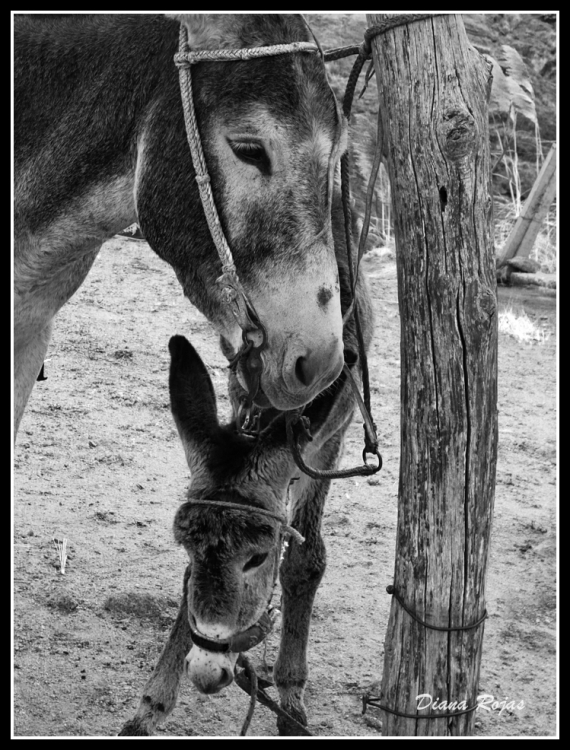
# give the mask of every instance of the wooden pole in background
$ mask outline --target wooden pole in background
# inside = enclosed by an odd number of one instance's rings
[[[497,443],[497,308],[493,241],[487,103],[489,72],[477,52],[470,45],[459,15],[432,17],[392,29],[373,40],[373,50],[384,142],[392,193],[395,230],[401,328],[401,451],[398,523],[394,584],[407,605],[427,622],[441,627],[464,626],[479,620],[485,609],[484,587],[494,495]],[[420,716],[435,709],[417,710],[417,696],[428,693],[433,700],[476,705],[484,626],[462,632],[437,632],[417,623],[393,597],[386,638],[381,703],[393,709]],[[476,714],[472,713],[449,719],[408,719],[383,712],[384,736],[471,735]],[[368,26],[380,23],[387,15],[368,15]]]
[[[520,214],[507,240],[497,263],[497,269],[501,268],[507,261],[514,257],[523,258],[529,257],[539,231],[556,194],[556,144],[553,144],[545,160],[529,195],[525,202]]]

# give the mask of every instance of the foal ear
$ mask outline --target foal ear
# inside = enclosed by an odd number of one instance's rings
[[[173,14],[169,13],[165,15],[185,25],[188,35],[189,46],[191,50],[211,50],[227,48],[237,48],[242,46],[239,40],[239,35],[235,32],[239,26],[238,22],[239,16],[234,14]]]
[[[184,336],[175,336],[170,339],[169,348],[171,359],[169,382],[171,408],[186,454],[191,470],[196,467],[219,431],[214,388],[206,368],[197,352]]]

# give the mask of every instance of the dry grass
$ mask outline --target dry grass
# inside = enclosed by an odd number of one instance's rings
[[[541,265],[541,270],[547,273],[555,273],[557,268],[557,251],[556,247],[557,239],[556,212],[555,206],[549,212],[535,242],[531,255],[531,258],[537,261]]]
[[[499,313],[499,322],[498,320],[499,333],[503,333],[512,336],[521,342],[544,344],[550,339],[551,331],[539,326],[530,319],[524,310],[516,311],[511,307],[509,307]]]

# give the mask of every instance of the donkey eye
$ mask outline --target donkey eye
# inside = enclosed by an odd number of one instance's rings
[[[243,162],[255,166],[264,174],[269,174],[271,169],[271,165],[269,157],[263,146],[259,142],[245,141],[239,141],[227,140],[234,154]]]
[[[261,566],[263,562],[267,559],[269,553],[263,553],[257,554],[252,556],[248,562],[244,565],[243,570],[245,571]]]

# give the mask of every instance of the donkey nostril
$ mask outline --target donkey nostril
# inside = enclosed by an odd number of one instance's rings
[[[344,361],[347,365],[351,366],[355,365],[358,360],[358,354],[350,349],[344,348]]]
[[[311,392],[315,396],[314,392],[319,385],[324,388],[331,384],[341,373],[343,365],[343,353],[336,339],[328,343],[324,343],[315,349],[308,346],[298,347],[297,341],[289,356],[285,357],[283,374],[286,385],[290,388],[292,393],[303,394]]]
[[[306,357],[303,356],[298,358],[295,367],[295,374],[299,382],[306,387],[310,385],[315,378],[316,372],[310,365],[310,360]]]
[[[222,668],[222,675],[220,679],[219,685],[220,689],[228,686],[232,683],[233,679],[233,672],[226,668]]]

